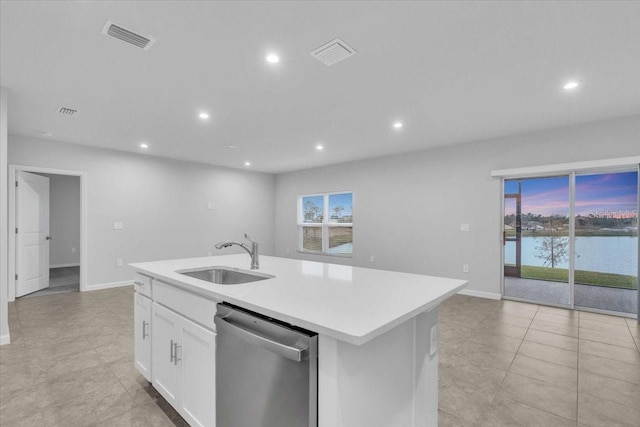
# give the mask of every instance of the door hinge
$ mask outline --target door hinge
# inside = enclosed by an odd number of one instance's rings
[[[18,187],[18,181],[15,181],[15,187]]]
[[[18,234],[18,227],[16,227],[15,230],[15,234]]]
[[[18,280],[18,274],[15,274],[15,280]]]

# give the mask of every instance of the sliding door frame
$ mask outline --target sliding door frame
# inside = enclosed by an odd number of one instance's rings
[[[575,202],[575,182],[577,174],[629,172],[635,170],[638,174],[638,202],[637,211],[639,215],[638,221],[640,225],[640,156],[560,164],[498,170],[491,171],[491,176],[501,179],[500,192],[500,217],[504,218],[504,199],[505,180],[510,179],[542,178],[561,175],[570,175],[570,219],[569,224],[570,252],[569,269],[570,305],[535,302],[517,298],[505,297],[504,250],[504,220],[501,218],[500,233],[500,250],[501,298],[512,300],[580,310],[631,318],[635,318],[640,324],[640,283],[636,290],[636,295],[638,303],[638,309],[636,314],[610,311],[579,306],[575,306]],[[638,246],[637,280],[640,281],[640,233],[639,231]]]

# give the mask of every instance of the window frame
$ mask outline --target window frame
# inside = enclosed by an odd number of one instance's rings
[[[300,253],[313,255],[332,256],[344,258],[352,258],[354,250],[352,237],[352,249],[351,253],[332,253],[328,252],[329,238],[329,227],[351,227],[353,234],[353,215],[354,195],[353,191],[346,190],[344,191],[339,191],[320,193],[303,194],[297,196],[297,211],[296,215],[297,221],[297,252]],[[351,194],[351,214],[352,218],[350,223],[346,223],[330,222],[329,205],[329,199],[331,195]],[[310,197],[323,197],[323,209],[322,211],[323,219],[321,223],[304,222],[304,218],[302,202],[304,198]],[[315,251],[304,249],[303,244],[303,233],[304,227],[314,227],[321,228],[322,232],[322,246],[321,251]]]

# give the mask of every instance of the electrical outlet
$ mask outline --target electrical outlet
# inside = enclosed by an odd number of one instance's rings
[[[76,251],[77,249],[73,247],[69,250],[71,250],[71,253],[76,253]]]
[[[465,232],[469,232],[470,230],[470,225],[467,223],[462,223],[460,226],[460,231]]]
[[[207,252],[207,256],[212,256],[212,252],[208,251],[210,252]]]
[[[119,221],[117,221],[113,223],[113,226],[114,230],[122,230],[123,228],[123,223]]]
[[[291,249],[287,248],[286,247],[285,252],[288,256],[290,254],[290,250]]]
[[[209,202],[207,206],[208,210],[213,210],[214,206],[215,205],[211,202]]]
[[[116,266],[119,267],[123,267],[123,259],[119,258],[118,258],[116,262]]]
[[[375,258],[374,255],[370,255],[369,262],[371,263],[375,262]]]
[[[469,265],[467,264],[463,264],[463,265],[462,269],[463,273],[468,273],[469,271]]]

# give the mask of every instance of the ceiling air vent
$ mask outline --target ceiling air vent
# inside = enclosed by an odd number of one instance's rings
[[[326,65],[330,66],[343,60],[355,54],[357,51],[338,38],[337,38],[311,52],[311,55]]]
[[[74,109],[69,108],[60,106],[57,111],[59,113],[58,114],[69,117],[72,117],[76,115],[78,111]]]
[[[102,29],[102,33],[110,36],[145,50],[148,50],[155,41],[155,38],[148,36],[144,36],[134,32],[110,21],[107,21]]]

